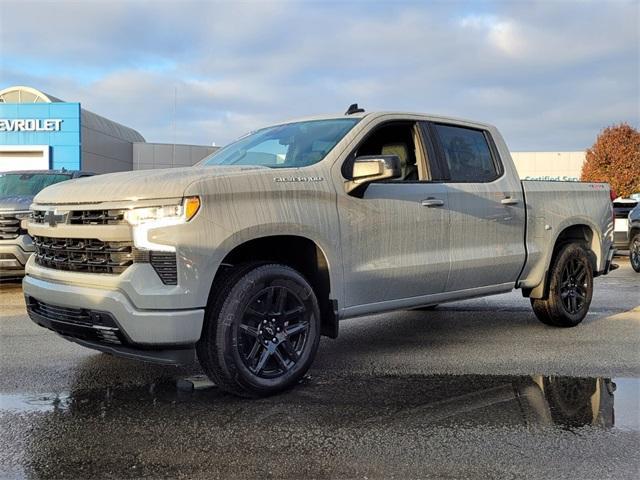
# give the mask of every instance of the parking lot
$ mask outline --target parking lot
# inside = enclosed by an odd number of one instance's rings
[[[591,313],[577,329],[553,329],[538,322],[520,292],[439,306],[435,311],[408,311],[344,321],[338,340],[323,339],[315,365],[303,382],[287,394],[259,400],[244,400],[223,393],[212,387],[189,391],[180,380],[199,374],[199,368],[163,367],[119,359],[75,345],[32,323],[26,315],[19,282],[0,283],[0,477],[73,478],[197,477],[202,478],[262,477],[435,478],[451,477],[514,478],[636,478],[640,472],[640,275],[632,271],[626,258],[619,257],[620,269],[596,280]]]

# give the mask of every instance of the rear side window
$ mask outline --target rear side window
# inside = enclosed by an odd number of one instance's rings
[[[495,180],[499,175],[498,169],[491,152],[485,133],[479,130],[457,126],[440,124],[433,124],[434,128],[450,173],[450,182],[489,182]]]

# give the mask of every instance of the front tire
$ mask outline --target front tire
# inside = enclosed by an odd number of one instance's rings
[[[560,249],[550,270],[549,287],[546,299],[530,299],[535,314],[540,321],[548,325],[558,327],[573,327],[579,324],[587,314],[593,296],[593,269],[589,258],[585,249],[580,244],[567,244]]]
[[[632,267],[636,272],[640,273],[640,233],[635,233],[630,242],[629,247],[629,254],[630,262]]]
[[[202,336],[196,347],[198,358],[203,370],[216,385],[222,389],[241,396],[256,397],[278,393],[297,383],[306,373],[314,359],[320,339],[320,314],[317,299],[311,286],[302,275],[290,267],[279,264],[255,264],[236,267],[223,281],[221,289],[214,297],[206,311]]]

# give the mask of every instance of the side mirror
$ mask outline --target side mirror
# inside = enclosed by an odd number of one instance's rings
[[[351,192],[362,186],[375,181],[386,180],[401,177],[400,158],[396,155],[373,155],[371,156],[361,156],[356,158],[353,164],[352,176],[352,180],[348,181],[345,186],[347,193]]]

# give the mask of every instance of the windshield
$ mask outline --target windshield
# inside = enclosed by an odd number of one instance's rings
[[[25,173],[21,174],[13,173],[0,173],[0,197],[9,196],[34,196],[40,191],[46,187],[53,184],[70,179],[72,175],[66,174],[32,173]]]
[[[230,165],[256,165],[274,168],[297,167],[302,167],[314,164],[322,160],[359,120],[352,118],[298,122],[264,128],[243,137],[202,160],[197,166]]]

